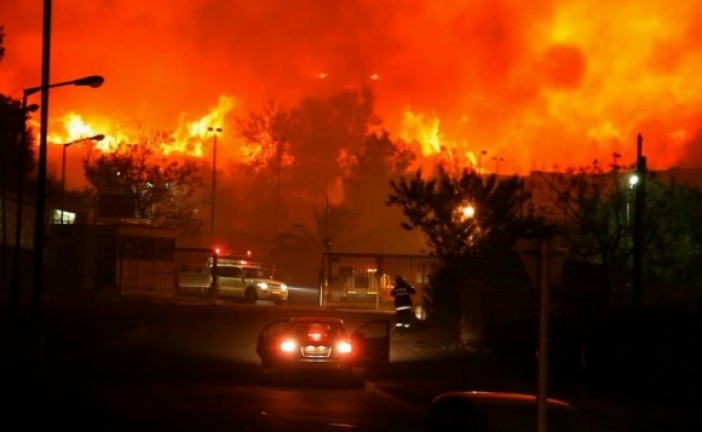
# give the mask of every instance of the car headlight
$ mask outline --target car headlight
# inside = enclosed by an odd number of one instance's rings
[[[267,283],[263,282],[258,282],[256,285],[260,288],[266,290],[268,289],[268,287]]]
[[[285,285],[284,283],[280,285],[281,290],[286,291],[287,291],[288,288],[286,284]]]

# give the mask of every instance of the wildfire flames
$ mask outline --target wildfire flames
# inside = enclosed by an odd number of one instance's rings
[[[630,0],[606,3],[581,0],[558,2],[469,1],[351,2],[286,2],[216,1],[212,2],[181,0],[167,3],[110,2],[110,20],[103,20],[105,3],[54,5],[52,77],[99,73],[107,77],[104,87],[97,90],[69,89],[53,92],[49,142],[60,144],[99,133],[107,137],[95,146],[109,152],[117,143],[135,141],[143,129],[167,130],[171,138],[160,145],[164,154],[206,157],[211,150],[212,128],[221,128],[222,157],[243,161],[265,158],[266,146],[247,143],[237,136],[234,118],[256,110],[271,95],[291,106],[304,97],[332,93],[349,87],[370,86],[377,97],[377,110],[391,136],[414,147],[422,167],[443,160],[480,170],[525,173],[535,168],[589,164],[593,159],[607,160],[616,151],[626,163],[635,159],[637,133],[644,134],[644,150],[653,169],[702,165],[702,5],[697,1]],[[10,0],[0,5],[6,47],[0,91],[15,95],[40,81],[41,2]],[[275,20],[285,16],[285,25]]]

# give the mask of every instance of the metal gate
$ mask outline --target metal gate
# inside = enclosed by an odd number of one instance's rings
[[[419,255],[352,254],[348,253],[326,253],[323,258],[324,262],[320,291],[320,306],[333,307],[346,307],[371,310],[394,310],[394,304],[390,292],[394,286],[395,276],[399,274],[403,275],[407,281],[416,288],[415,305],[422,305],[428,281],[428,277],[439,261],[434,257]]]

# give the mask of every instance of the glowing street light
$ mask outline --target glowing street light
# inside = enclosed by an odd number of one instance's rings
[[[629,176],[628,181],[628,182],[630,189],[632,189],[638,184],[640,179],[637,173],[633,173]]]
[[[466,204],[461,206],[458,210],[461,221],[463,221],[474,218],[475,216],[476,210],[473,204]]]
[[[67,148],[74,144],[80,143],[88,141],[102,141],[105,137],[102,133],[94,136],[79,139],[66,143],[62,144],[62,160],[61,183],[60,208],[60,223],[63,224],[64,222],[64,208],[65,186],[66,157],[66,152]]]
[[[454,212],[457,224],[457,228],[461,228],[462,234],[466,236],[465,241],[470,248],[474,243],[476,233],[480,231],[480,228],[475,218],[477,210],[475,205],[469,202],[464,202],[455,209]]]

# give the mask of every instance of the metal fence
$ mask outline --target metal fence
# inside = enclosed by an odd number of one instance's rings
[[[171,297],[183,294],[193,294],[189,292],[184,292],[179,286],[180,275],[187,272],[199,273],[207,264],[213,253],[211,249],[183,248],[173,248],[171,242],[148,239],[120,238],[117,241],[117,253],[114,280],[119,295],[138,296]],[[199,294],[208,294],[203,289]]]
[[[175,277],[174,266],[175,242],[173,238],[150,237],[134,235],[118,235],[116,239],[117,255],[117,268],[116,276],[120,294],[125,295],[142,295],[164,297],[168,297],[174,294],[173,290]]]
[[[214,256],[214,251],[210,249],[198,248],[180,248],[175,251],[174,259],[175,281],[174,282],[176,293],[186,295],[190,294],[207,295],[209,290],[208,287],[199,286],[195,288],[183,283],[183,276],[191,274],[199,275],[203,273],[209,262]]]
[[[213,257],[214,251],[210,249],[202,248],[178,248],[175,250],[174,263],[176,272],[181,272],[198,271],[207,265],[210,259]]]
[[[437,258],[422,255],[351,254],[347,253],[326,253],[324,257],[324,265],[321,284],[320,297],[320,305],[330,307],[347,307],[371,310],[394,310],[393,300],[390,292],[394,285],[395,275],[403,275],[407,281],[416,288],[415,305],[422,305],[424,297],[424,293],[428,284],[428,277],[438,263]]]

